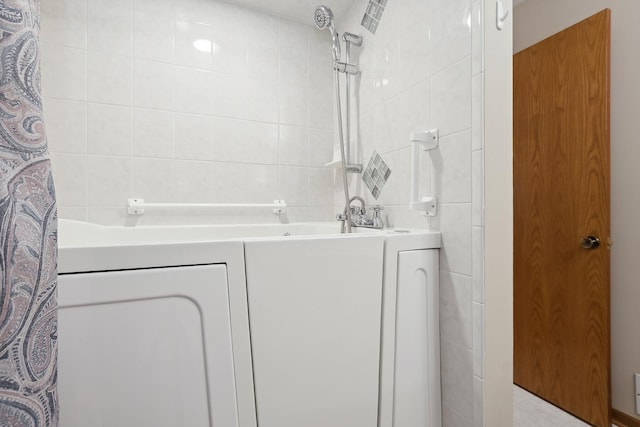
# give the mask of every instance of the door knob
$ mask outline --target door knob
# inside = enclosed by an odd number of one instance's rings
[[[587,236],[583,238],[582,239],[580,244],[583,249],[597,249],[600,245],[600,240],[598,237],[594,236]]]

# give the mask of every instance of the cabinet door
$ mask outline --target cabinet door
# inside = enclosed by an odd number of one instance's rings
[[[59,278],[59,388],[61,408],[61,425],[68,427],[112,427],[238,426],[237,421],[226,269],[224,265],[186,267],[65,275]]]
[[[262,427],[369,427],[377,425],[383,254],[384,236],[371,237],[306,239],[246,242],[245,249],[258,424]]]
[[[416,250],[399,252],[398,261],[395,358],[393,427],[442,427],[440,369],[439,294],[439,281],[438,250]]]

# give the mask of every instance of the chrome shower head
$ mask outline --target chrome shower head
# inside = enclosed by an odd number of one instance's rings
[[[339,40],[337,32],[335,30],[334,23],[334,19],[332,11],[328,7],[321,5],[315,9],[314,17],[314,21],[317,28],[321,30],[327,28],[331,31],[333,45],[332,46],[332,50],[333,58],[336,62],[340,61],[341,55],[341,49]]]
[[[331,10],[327,7],[321,5],[316,8],[314,15],[314,21],[317,28],[322,30],[328,27],[333,27],[333,14]]]

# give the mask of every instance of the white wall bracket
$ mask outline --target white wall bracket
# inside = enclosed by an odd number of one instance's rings
[[[438,147],[439,143],[439,129],[432,129],[427,131],[414,133],[410,134],[411,150],[411,193],[409,206],[411,210],[415,210],[424,212],[426,216],[437,216],[437,196],[432,196],[420,197],[420,147],[425,151],[430,151]],[[434,185],[433,180],[434,173],[432,173],[431,184],[432,190]],[[431,167],[433,172],[433,163]]]
[[[128,199],[127,202],[127,211],[128,215],[144,215],[145,211],[143,205],[144,207],[144,199]]]
[[[286,200],[274,200],[273,207],[273,213],[278,215],[282,214],[286,214],[286,209],[287,205],[285,201]]]
[[[504,27],[504,24],[509,14],[509,10],[506,10],[504,6],[503,0],[497,0],[496,5],[496,28],[501,31]]]
[[[424,212],[425,216],[437,216],[437,197],[432,196],[430,197],[424,197],[419,201],[410,203],[410,209]]]

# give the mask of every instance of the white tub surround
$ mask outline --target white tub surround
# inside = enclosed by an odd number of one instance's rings
[[[248,226],[151,227],[122,228],[62,221],[60,237],[60,292],[61,320],[67,324],[61,338],[61,400],[66,408],[66,426],[73,427],[100,420],[121,426],[168,425],[249,427],[318,426],[372,427],[379,418],[381,427],[420,425],[441,427],[438,322],[438,261],[439,233],[390,230],[341,235],[337,223]],[[91,368],[79,351],[86,347],[92,353],[101,347],[97,340],[112,343],[106,346],[115,356],[104,361],[92,389],[79,391],[79,379],[71,365]],[[149,387],[140,412],[135,399],[123,398],[142,384],[156,384],[158,375],[167,380],[166,386]],[[134,414],[128,422],[93,409],[96,402],[113,409],[109,412]],[[168,400],[176,401],[160,418],[147,407]],[[180,370],[163,375],[174,362]],[[177,399],[189,393],[199,393],[192,399]],[[124,351],[127,360],[114,357]],[[172,314],[169,325],[163,312]],[[139,376],[122,374],[135,371]]]
[[[332,157],[332,107],[330,41],[312,27],[313,4],[291,0],[287,3],[250,1],[252,7],[220,1],[146,0],[54,0],[42,2],[42,75],[43,103],[48,125],[53,168],[56,179],[60,217],[113,225],[124,225],[128,217],[122,203],[131,196],[164,203],[270,203],[275,199],[287,199],[289,219],[297,221],[328,220],[333,216],[333,171],[324,166]],[[149,212],[137,224],[260,223],[279,221],[268,210],[247,212],[223,211],[214,216],[180,212],[166,214]],[[292,12],[286,15],[307,16],[304,24],[256,10],[257,8]]]

